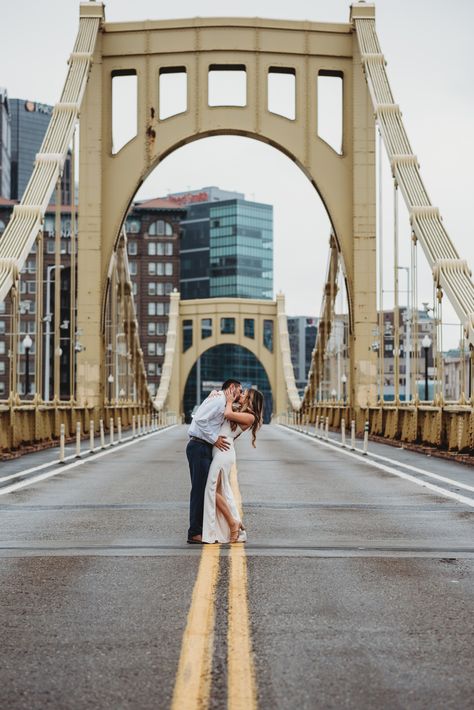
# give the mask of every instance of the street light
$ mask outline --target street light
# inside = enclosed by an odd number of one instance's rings
[[[30,350],[33,344],[31,337],[27,334],[23,341],[23,345],[26,359],[25,364],[25,395],[28,396],[30,388],[29,375],[29,356]]]
[[[344,372],[341,377],[341,380],[343,388],[343,399],[344,405],[346,402],[346,391],[347,377]]]
[[[114,376],[111,374],[110,374],[107,379],[108,379],[109,387],[109,401],[112,401],[112,387],[114,380]]]
[[[430,337],[426,334],[423,338],[421,344],[424,350],[425,362],[425,396],[424,398],[427,402],[429,398],[428,391],[428,353],[430,348],[432,344]]]

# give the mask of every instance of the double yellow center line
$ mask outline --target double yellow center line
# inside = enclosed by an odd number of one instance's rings
[[[203,545],[201,559],[183,639],[171,710],[206,710],[210,698],[214,641],[215,609],[215,598],[219,571],[220,545]],[[243,543],[237,543],[230,546],[230,568],[228,594],[227,672],[228,680],[228,710],[256,710],[257,706],[255,676],[253,662],[248,608],[246,555]],[[235,467],[231,474],[231,482],[238,507],[242,513],[241,499]]]

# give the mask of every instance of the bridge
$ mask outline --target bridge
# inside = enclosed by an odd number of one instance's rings
[[[353,2],[347,24],[238,18],[204,18],[108,23],[103,2],[81,2],[78,34],[68,64],[66,80],[27,187],[0,239],[0,304],[6,325],[8,391],[0,403],[0,502],[3,647],[0,698],[1,707],[241,708],[346,707],[469,707],[472,696],[472,538],[474,422],[474,287],[470,269],[447,233],[438,208],[432,205],[390,84],[375,25],[375,5]],[[221,134],[258,139],[280,151],[302,171],[323,201],[331,224],[326,275],[316,339],[303,395],[295,387],[283,293],[272,300],[229,298],[182,300],[177,290],[170,294],[165,359],[157,393],[150,389],[128,254],[127,214],[141,183],[168,156],[190,142]],[[272,394],[272,422],[259,432],[256,449],[242,436],[231,483],[248,529],[248,544],[186,546],[189,482],[185,461],[184,391],[191,370],[208,349],[231,345],[247,349],[263,368]],[[330,146],[318,132],[318,76],[342,81],[343,111],[342,146]],[[137,79],[136,133],[121,147],[113,143],[113,82],[125,76]],[[443,354],[443,306],[447,303],[455,315],[459,334],[459,386],[455,399],[446,390]],[[207,90],[210,71],[238,71],[245,75],[245,102],[211,106]],[[71,247],[67,271],[61,241],[61,179],[67,156],[79,167],[79,189],[70,206]],[[291,116],[271,111],[267,95],[270,74],[291,76],[295,97]],[[163,116],[160,75],[186,75],[186,106],[177,113]],[[393,231],[387,239],[383,227],[387,199],[381,190],[382,151],[388,156],[392,179]],[[418,299],[420,264],[433,275],[433,308],[420,309]],[[45,218],[55,195],[54,262],[45,268]],[[24,272],[37,274],[28,302],[35,325],[26,348]],[[405,268],[410,300],[402,318],[399,278]],[[410,267],[400,265],[400,241],[409,241]],[[410,234],[401,235],[401,209],[409,216]],[[392,282],[384,282],[387,256],[393,261]],[[388,292],[394,292],[388,319]]]
[[[279,149],[300,167],[322,199],[332,224],[329,267],[321,310],[321,322],[303,400],[296,398],[285,346],[279,341],[271,368],[284,374],[274,399],[280,416],[292,411],[302,421],[315,423],[317,417],[327,417],[332,428],[354,421],[359,435],[368,421],[370,434],[467,452],[473,448],[472,380],[474,289],[467,263],[459,256],[441,220],[438,208],[432,206],[390,85],[376,32],[374,5],[353,3],[347,25],[240,19],[227,20],[151,21],[144,23],[107,23],[101,2],[81,3],[79,29],[63,90],[36,161],[31,179],[0,240],[0,295],[10,335],[8,368],[9,390],[0,407],[2,449],[7,451],[25,444],[58,441],[62,423],[67,435],[73,435],[79,422],[84,434],[113,418],[130,427],[134,416],[181,414],[183,405],[176,396],[178,366],[171,368],[178,336],[170,329],[166,369],[158,397],[151,397],[139,335],[126,251],[125,217],[138,187],[157,165],[180,146],[207,136],[227,134],[252,137]],[[78,204],[71,209],[71,233],[78,232],[77,249],[71,253],[68,354],[61,346],[61,278],[51,280],[53,308],[45,314],[42,273],[44,215],[59,181],[69,150],[75,162],[76,127],[80,126]],[[382,208],[376,188],[376,132],[391,162],[395,210],[394,238],[393,397],[389,403],[384,398],[386,335],[384,319],[383,236],[375,221]],[[22,365],[20,275],[32,253],[38,254],[34,348],[35,397],[22,397],[17,386]],[[398,203],[401,194],[411,222],[412,262],[409,268],[413,303],[407,315],[413,342],[408,348],[405,400],[400,396],[401,344],[398,244]],[[434,285],[433,388],[420,396],[416,381],[422,377],[423,359],[417,303],[417,262],[424,257],[432,272]],[[342,79],[344,105],[342,147],[337,150],[320,137],[317,130],[317,76]],[[331,334],[336,319],[335,296],[342,288],[347,299],[346,390],[344,401],[323,390]],[[443,389],[442,336],[442,303],[448,299],[460,323],[462,384],[457,401],[448,401]],[[123,75],[137,77],[136,134],[122,147],[112,145],[112,83]],[[237,106],[211,106],[204,90],[209,72],[223,69],[245,72],[246,104]],[[160,117],[161,97],[154,76],[185,72],[188,86],[186,109],[174,115]],[[295,94],[294,118],[269,111],[266,82],[274,70],[294,76]],[[62,268],[60,235],[57,229],[54,271]],[[69,368],[68,393],[60,391],[62,369]],[[52,372],[53,396],[46,392],[44,368]],[[56,201],[59,221],[60,195]],[[229,31],[234,38],[229,49]]]

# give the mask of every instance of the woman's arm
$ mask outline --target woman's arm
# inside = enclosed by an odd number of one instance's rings
[[[239,424],[242,428],[246,428],[250,427],[253,423],[255,418],[254,415],[249,412],[239,412],[233,411],[232,406],[232,401],[227,399],[224,415],[225,418],[229,420]]]

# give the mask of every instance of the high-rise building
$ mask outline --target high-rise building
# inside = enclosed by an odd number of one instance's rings
[[[23,194],[32,172],[36,155],[40,150],[42,142],[50,121],[53,109],[50,105],[22,99],[10,99],[11,121],[11,186],[10,195],[12,199],[21,200]],[[65,162],[62,180],[62,204],[69,205],[71,201],[71,163],[69,157]]]
[[[10,198],[11,166],[11,121],[10,104],[6,89],[0,87],[0,196],[7,199]]]
[[[187,216],[181,223],[182,234],[181,249],[181,272],[180,289],[182,299],[218,297],[273,298],[273,209],[271,205],[247,201],[242,193],[233,193],[214,187],[206,187],[196,191],[169,195],[171,199],[187,205]]]
[[[291,355],[297,389],[302,396],[307,382],[308,373],[311,363],[312,353],[316,342],[318,318],[303,316],[288,316],[287,320]]]

